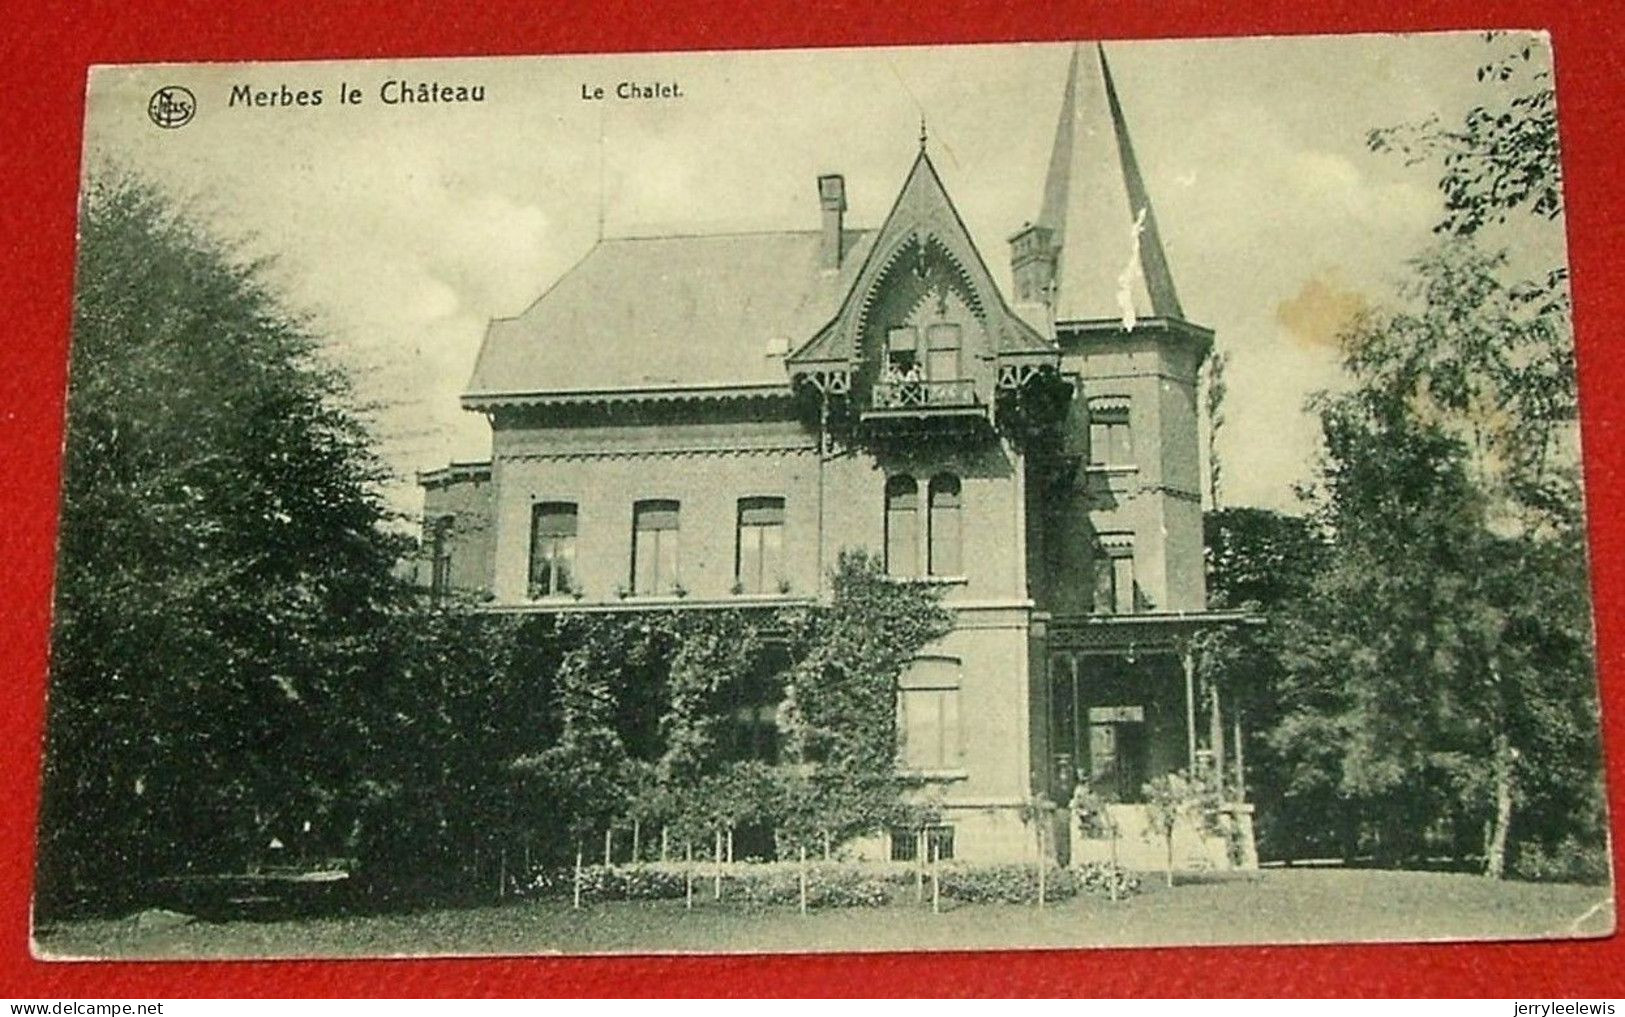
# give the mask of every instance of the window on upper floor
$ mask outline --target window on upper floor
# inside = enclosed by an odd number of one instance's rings
[[[529,593],[532,598],[569,594],[576,591],[576,574],[577,505],[566,502],[537,502],[532,509]]]
[[[445,516],[433,520],[429,526],[431,549],[430,597],[432,603],[439,603],[451,592],[452,548],[451,533],[455,517]]]
[[[920,575],[919,560],[919,495],[917,482],[912,476],[898,475],[888,478],[885,491],[885,562],[887,574],[899,577],[915,577]]]
[[[674,592],[679,586],[680,535],[679,525],[680,504],[673,500],[644,500],[634,504],[632,592],[644,595]]]
[[[963,754],[960,726],[960,660],[949,657],[923,657],[914,660],[899,678],[898,701],[898,726],[900,741],[900,763],[904,769],[914,771],[937,771],[958,770],[962,765]]]
[[[1094,586],[1093,609],[1095,614],[1132,614],[1138,610],[1134,569],[1133,543],[1131,536],[1116,534],[1102,535],[1094,557]]]
[[[956,323],[936,323],[926,328],[926,376],[929,380],[938,382],[958,380],[962,377],[962,337],[961,326]]]
[[[1129,400],[1123,397],[1106,397],[1091,400],[1088,407],[1089,425],[1090,465],[1133,465],[1134,459]]]
[[[951,474],[940,474],[932,478],[929,485],[928,556],[928,573],[934,576],[957,576],[962,574],[962,554],[961,483],[958,477]]]
[[[780,497],[751,497],[739,499],[737,515],[736,562],[736,580],[741,593],[767,593],[777,591],[784,580],[783,549],[783,536],[785,517],[785,500]]]
[[[886,381],[919,380],[920,371],[917,329],[910,326],[899,326],[888,329],[885,369]]]

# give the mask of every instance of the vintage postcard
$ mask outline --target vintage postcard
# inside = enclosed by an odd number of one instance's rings
[[[44,959],[719,951],[835,951],[1595,937],[1615,928],[1588,575],[1553,56],[1544,34],[1460,33],[605,56],[97,67],[90,74],[34,941]]]

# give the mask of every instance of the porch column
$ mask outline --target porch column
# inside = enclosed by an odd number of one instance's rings
[[[1212,767],[1211,779],[1214,789],[1222,795],[1225,783],[1225,772],[1224,729],[1222,719],[1220,698],[1221,690],[1218,678],[1214,676],[1208,680],[1210,713],[1209,722],[1209,732]]]
[[[1188,760],[1187,773],[1195,778],[1197,763],[1196,704],[1195,685],[1195,665],[1194,654],[1189,640],[1181,642],[1181,660],[1184,674]]]
[[[1238,704],[1232,704],[1232,737],[1234,753],[1234,777],[1235,797],[1238,802],[1245,800],[1245,770],[1243,740],[1242,707]]]

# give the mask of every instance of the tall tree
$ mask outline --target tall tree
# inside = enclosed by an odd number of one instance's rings
[[[1470,109],[1459,125],[1446,125],[1437,114],[1418,122],[1371,130],[1367,142],[1376,151],[1395,151],[1414,163],[1437,160],[1444,166],[1439,186],[1445,202],[1445,214],[1437,230],[1462,237],[1512,217],[1527,214],[1555,222],[1561,218],[1563,203],[1555,93],[1547,44],[1527,35],[1488,31],[1484,41],[1495,49],[1475,75],[1486,91],[1484,101]]]
[[[1407,413],[1463,443],[1466,480],[1482,502],[1484,532],[1475,537],[1479,557],[1466,580],[1466,598],[1482,609],[1475,659],[1489,747],[1493,811],[1485,846],[1487,873],[1499,876],[1505,869],[1516,801],[1535,806],[1541,796],[1519,794],[1516,784],[1539,784],[1536,773],[1560,769],[1581,788],[1595,782],[1596,775],[1562,764],[1578,751],[1596,770],[1601,759],[1584,748],[1596,740],[1596,697],[1591,656],[1577,434],[1576,374],[1566,265],[1554,263],[1532,279],[1513,273],[1504,252],[1482,246],[1491,233],[1523,241],[1535,230],[1559,228],[1563,205],[1555,97],[1547,48],[1531,37],[1488,33],[1495,55],[1477,70],[1486,97],[1454,128],[1435,119],[1371,133],[1373,149],[1402,151],[1413,160],[1439,158],[1445,214],[1435,229],[1450,239],[1419,259],[1409,294],[1418,310],[1364,323],[1345,338],[1346,366],[1365,390],[1395,400]],[[1549,750],[1530,755],[1531,738]]]
[[[1317,400],[1327,445],[1318,491],[1323,522],[1335,541],[1331,565],[1317,580],[1316,599],[1333,610],[1320,621],[1328,645],[1344,651],[1335,661],[1302,661],[1310,669],[1337,665],[1345,678],[1334,706],[1346,735],[1341,756],[1342,791],[1372,810],[1392,842],[1434,820],[1458,828],[1481,823],[1486,874],[1502,876],[1518,830],[1518,811],[1551,819],[1552,784],[1536,776],[1560,769],[1579,788],[1596,781],[1596,698],[1591,666],[1576,432],[1576,390],[1566,271],[1560,264],[1529,280],[1513,269],[1506,253],[1484,245],[1496,226],[1521,241],[1560,216],[1562,208],[1554,100],[1544,56],[1531,41],[1512,41],[1512,48],[1479,70],[1487,95],[1458,128],[1433,120],[1372,132],[1371,147],[1442,160],[1440,243],[1414,260],[1397,309],[1367,313],[1340,337],[1351,389]],[[1571,822],[1522,831],[1534,841],[1587,825]],[[1503,48],[1512,37],[1491,35],[1491,44]]]
[[[82,204],[40,850],[41,892],[219,865],[321,820],[350,770],[355,731],[375,682],[377,619],[400,593],[389,574],[400,547],[381,527],[387,515],[375,491],[383,473],[342,376],[323,362],[318,337],[274,295],[260,266],[211,234],[146,181],[99,172]]]

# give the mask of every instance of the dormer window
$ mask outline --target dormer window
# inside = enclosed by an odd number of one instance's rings
[[[962,377],[961,351],[962,347],[962,327],[956,323],[939,323],[927,327],[926,375],[930,381],[952,381]]]
[[[909,380],[920,380],[920,368],[917,329],[907,326],[898,326],[888,330],[887,337],[886,380],[894,382]]]

